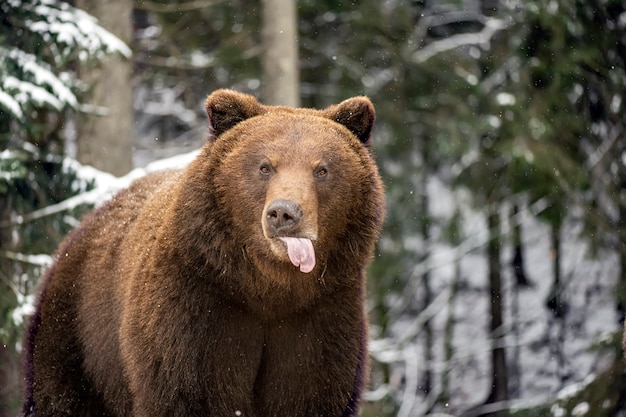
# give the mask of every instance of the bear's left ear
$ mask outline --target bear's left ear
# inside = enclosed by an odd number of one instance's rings
[[[348,99],[336,105],[329,107],[324,111],[327,117],[343,125],[355,135],[363,145],[369,146],[371,133],[375,119],[375,112],[373,104],[367,97],[360,96]]]
[[[266,112],[265,108],[252,96],[234,91],[225,89],[220,89],[208,96],[205,105],[206,111],[209,119],[210,127],[209,127],[212,138],[216,138],[242,121]]]

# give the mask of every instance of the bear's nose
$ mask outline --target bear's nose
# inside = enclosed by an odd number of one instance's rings
[[[273,237],[280,236],[287,236],[296,230],[302,217],[303,213],[299,205],[292,201],[279,199],[272,202],[268,207],[266,211],[266,217],[269,228]]]

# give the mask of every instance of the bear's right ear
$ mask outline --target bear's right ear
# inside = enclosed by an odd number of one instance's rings
[[[265,108],[252,96],[225,89],[220,89],[209,95],[205,103],[206,110],[209,120],[209,127],[211,138],[216,138],[242,121],[255,116],[266,112]]]

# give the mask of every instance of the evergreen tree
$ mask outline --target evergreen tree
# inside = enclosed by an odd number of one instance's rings
[[[33,301],[30,295],[44,265],[49,263],[49,256],[33,256],[51,253],[64,235],[75,222],[67,216],[50,216],[37,221],[21,223],[20,219],[23,214],[63,200],[86,189],[89,185],[78,179],[64,152],[73,112],[84,110],[80,96],[81,86],[72,70],[76,62],[98,61],[113,53],[131,56],[128,47],[97,24],[94,18],[64,2],[53,0],[11,0],[0,3],[0,347],[0,375],[0,380],[6,383],[0,385],[0,415],[9,414],[20,394],[17,373],[17,354],[25,315],[29,312]]]

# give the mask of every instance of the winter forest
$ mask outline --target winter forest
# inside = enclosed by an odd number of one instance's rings
[[[377,108],[373,147],[386,188],[388,217],[368,275],[371,375],[362,415],[366,417],[473,416],[626,416],[626,381],[621,344],[626,291],[626,96],[626,0],[261,0],[74,0],[8,0],[0,2],[0,417],[16,415],[21,395],[20,357],[25,319],[32,311],[36,286],[63,236],[80,223],[81,216],[148,171],[186,165],[207,137],[205,97],[216,88],[231,88],[257,96],[266,103],[321,108],[355,95],[367,95]]]

